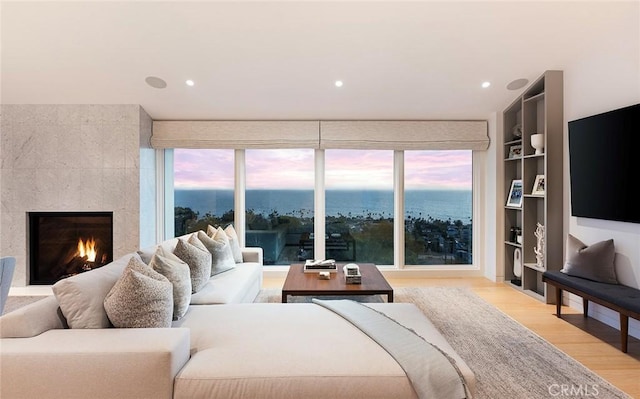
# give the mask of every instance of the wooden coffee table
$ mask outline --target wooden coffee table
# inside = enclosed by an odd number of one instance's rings
[[[367,295],[387,295],[388,302],[393,302],[393,290],[382,274],[374,264],[366,263],[358,263],[362,277],[362,284],[346,284],[344,274],[342,268],[345,263],[338,263],[338,269],[336,273],[331,273],[331,278],[328,280],[319,279],[318,273],[304,273],[303,264],[292,264],[287,275],[282,291],[282,303],[287,303],[287,295],[298,296],[344,296]]]

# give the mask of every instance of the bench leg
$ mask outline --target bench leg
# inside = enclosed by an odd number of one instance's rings
[[[561,316],[562,296],[562,289],[556,286],[555,285],[556,301],[556,315],[559,319]]]
[[[628,337],[628,316],[621,314],[620,315],[620,322],[621,344],[621,350],[623,353],[627,353]]]
[[[587,299],[583,298],[582,297],[583,303],[583,317],[586,318],[588,317],[589,302]]]

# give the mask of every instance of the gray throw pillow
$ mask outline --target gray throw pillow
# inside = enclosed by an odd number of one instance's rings
[[[228,240],[223,239],[222,235],[217,234],[217,229],[216,232],[216,236],[210,237],[202,231],[198,232],[197,237],[205,246],[212,255],[212,263],[211,276],[215,275],[234,268],[236,264],[235,264]],[[220,229],[224,235],[226,239],[226,234]]]
[[[156,251],[150,261],[149,266],[159,273],[166,277],[173,284],[173,301],[174,305],[173,312],[173,320],[177,320],[183,317],[187,311],[190,304],[192,289],[190,274],[190,269],[187,263],[182,260],[172,253],[160,246]]]
[[[196,245],[192,244],[194,236],[190,237],[188,242],[182,238],[178,240],[174,253],[178,257],[189,265],[192,289],[192,293],[195,293],[202,289],[209,280],[211,275],[212,254],[205,248],[201,250],[196,243]]]
[[[588,246],[570,234],[567,236],[566,249],[566,254],[564,267],[561,271],[568,275],[605,283],[618,284],[614,266],[615,252],[615,248],[613,239],[599,242]]]
[[[171,326],[173,311],[173,290],[172,285],[166,278],[136,258],[131,258],[122,275],[105,298],[104,305],[107,315],[114,327],[123,328],[167,328]]]

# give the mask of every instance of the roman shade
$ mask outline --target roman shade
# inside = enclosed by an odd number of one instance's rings
[[[263,148],[366,149],[399,150],[486,150],[489,145],[487,121],[478,121],[157,121],[153,122],[152,146],[157,149],[172,148],[219,148],[248,149]]]
[[[489,143],[486,121],[321,121],[320,126],[321,135],[320,142],[320,149],[364,149],[421,150],[487,150]]]
[[[318,148],[319,138],[319,121],[154,121],[151,142],[152,147],[157,149],[174,148],[190,148],[194,149],[209,148],[224,149],[277,148]]]

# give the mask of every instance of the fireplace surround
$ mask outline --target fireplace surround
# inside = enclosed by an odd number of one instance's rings
[[[113,260],[113,212],[29,212],[29,283],[33,285],[49,285],[67,277],[103,266]]]

